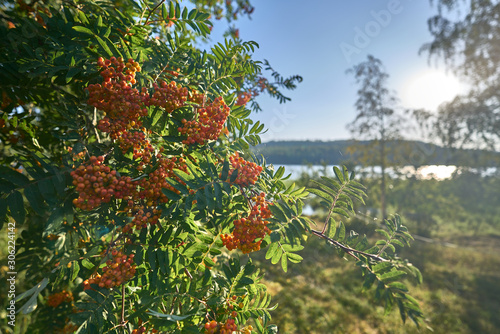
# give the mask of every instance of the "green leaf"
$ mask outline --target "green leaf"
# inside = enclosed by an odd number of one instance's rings
[[[100,37],[96,35],[95,38],[104,52],[110,57],[114,56],[110,49],[106,42]]]
[[[166,314],[157,312],[150,309],[149,308],[147,313],[146,311],[146,313],[155,317],[156,317],[171,321],[180,321],[188,318],[193,315],[191,314],[186,315],[182,315]]]
[[[288,220],[285,214],[282,210],[280,206],[276,205],[271,205],[268,207],[272,214],[274,218],[278,220],[283,223],[288,221]]]
[[[339,241],[342,242],[345,238],[346,231],[345,226],[342,221],[339,223],[339,227],[337,228],[336,235],[334,239]]]
[[[164,195],[168,198],[173,201],[178,201],[183,198],[182,197],[182,196],[171,190],[166,188],[163,188],[162,191]]]
[[[73,26],[72,29],[78,32],[90,35],[94,35],[94,33],[89,29],[85,27],[81,26]]]
[[[216,183],[212,186],[214,186],[214,193],[216,201],[216,204],[218,208],[222,208],[223,204],[223,194],[221,186],[219,183]]]
[[[21,187],[25,186],[30,182],[28,178],[26,176],[19,172],[11,168],[4,166],[0,166],[0,175],[5,179]]]
[[[71,276],[70,281],[73,282],[76,278],[79,272],[80,268],[78,261],[74,261],[70,263],[72,263],[71,269]]]
[[[304,249],[304,246],[303,246],[299,244],[295,244],[293,245],[289,244],[285,244],[283,245],[282,246],[283,250],[287,252],[298,251],[300,251]]]
[[[404,245],[401,241],[397,239],[394,239],[390,242],[397,245],[401,247],[404,247]]]
[[[65,216],[64,208],[62,207],[57,207],[52,213],[46,222],[45,233],[50,234],[51,234],[58,231],[57,230],[62,224],[64,220]]]
[[[294,190],[295,186],[295,182],[293,182],[285,191],[283,194],[288,194]]]
[[[195,9],[193,9],[189,12],[188,19],[190,20],[194,20],[196,17],[198,13],[199,12]]]
[[[175,15],[175,6],[174,1],[170,1],[169,4],[169,18],[173,18],[177,17]]]
[[[23,197],[19,191],[14,191],[8,196],[7,201],[12,218],[13,217],[17,224],[21,225],[24,223],[25,217],[25,210],[24,206]]]
[[[326,232],[326,235],[328,238],[335,239],[335,237],[337,229],[335,225],[335,220],[334,222],[333,217],[330,217],[330,219],[328,223],[326,224],[328,224]]]
[[[181,11],[179,2],[176,2],[175,7],[175,11],[176,17],[178,20],[181,16]]]
[[[85,268],[90,270],[91,269],[95,267],[94,264],[87,259],[84,258],[82,261],[82,266],[86,267]]]
[[[314,188],[309,188],[308,190],[309,192],[318,196],[324,199],[329,203],[333,203],[333,197],[329,194],[322,190]]]
[[[396,251],[395,247],[390,243],[388,243],[386,247],[387,248],[391,249],[391,250],[394,254]]]
[[[208,207],[210,212],[212,212],[215,210],[215,206],[214,193],[213,188],[211,184],[209,184],[205,186],[204,192]]]
[[[223,166],[220,179],[226,181],[228,177],[229,167],[229,162],[226,158],[226,160],[224,160]]]
[[[388,284],[389,287],[394,288],[400,290],[404,292],[408,292],[408,289],[405,284],[404,284],[400,282],[392,282]]]
[[[238,170],[236,169],[234,170],[233,171],[230,178],[230,182],[233,183],[234,183],[236,179],[238,174]]]
[[[376,275],[371,273],[367,273],[365,277],[365,279],[363,285],[363,289],[366,290],[370,288],[372,286],[376,279]]]
[[[380,280],[385,283],[386,283],[397,280],[408,273],[398,270],[394,270],[389,272],[388,272],[379,277],[379,281]]]
[[[336,213],[347,218],[349,218],[349,214],[343,209],[338,207],[334,208],[332,210],[333,213]]]
[[[374,273],[378,273],[386,270],[387,269],[392,267],[392,263],[388,261],[387,262],[383,262],[376,264],[378,265],[373,266],[372,270]]]
[[[376,229],[375,231],[381,234],[387,239],[388,239],[388,240],[392,238],[390,236],[385,230],[381,229]]]
[[[25,304],[19,309],[18,309],[17,313],[22,312],[20,313],[26,314],[30,313],[36,309],[37,307],[37,301],[39,293],[46,287],[50,279],[46,278],[45,277],[42,281],[32,288],[16,297],[16,302],[21,300],[29,296],[31,296]]]
[[[164,21],[168,21],[168,13],[165,3],[163,3],[161,9],[161,14]]]
[[[359,241],[355,247],[356,250],[363,251],[368,247],[368,240],[366,236],[367,235],[364,235],[361,241]]]
[[[276,179],[279,179],[284,175],[285,171],[285,167],[281,166],[280,166],[276,172],[273,177]]]
[[[303,259],[303,257],[297,254],[293,253],[287,253],[288,260],[293,263],[300,263]]]
[[[202,211],[206,209],[207,203],[206,199],[204,195],[204,191],[200,190],[196,192],[195,197],[197,202],[196,203],[198,210]]]
[[[209,267],[213,267],[215,266],[215,262],[211,259],[209,257],[205,257],[204,256],[203,261],[205,265],[205,266]]]
[[[272,243],[271,243],[266,253],[265,259],[271,259],[277,251],[279,247],[279,243],[278,242],[274,242]]]
[[[96,27],[102,27],[103,25],[103,20],[101,15],[99,15],[97,19],[96,25],[98,26]]]
[[[278,248],[276,252],[275,251],[271,259],[271,263],[274,264],[278,263],[283,253],[282,249],[280,248]]]
[[[343,166],[343,172],[344,180],[346,180],[346,182],[350,180],[349,173],[346,166]]]
[[[78,67],[73,67],[69,69],[66,75],[66,79],[65,77],[66,83],[70,83],[74,76],[82,71],[82,69]]]
[[[80,10],[78,10],[78,14],[77,14],[79,19],[81,23],[85,24],[89,24],[89,22],[84,12]]]
[[[284,254],[283,255],[281,259],[281,265],[284,272],[287,272],[287,255],[286,253]]]
[[[334,172],[338,180],[343,184],[345,183],[344,177],[342,172],[341,171],[338,167],[334,166],[333,169]]]

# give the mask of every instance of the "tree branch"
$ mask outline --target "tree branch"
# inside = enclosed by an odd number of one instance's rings
[[[317,231],[315,230],[311,230],[312,233],[317,236],[326,240],[336,246],[340,248],[350,255],[359,260],[359,258],[354,254],[360,254],[364,256],[368,257],[377,261],[384,262],[390,261],[377,255],[371,254],[351,248],[333,239],[328,237],[322,232]]]

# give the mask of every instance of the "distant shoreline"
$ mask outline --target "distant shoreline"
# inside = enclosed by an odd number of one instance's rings
[[[253,147],[252,152],[260,159],[264,158],[266,162],[278,165],[305,165],[309,164],[318,165],[343,165],[354,166],[358,165],[369,166],[377,166],[376,160],[371,161],[360,161],[353,144],[359,147],[373,145],[372,141],[335,140],[337,141],[270,141]],[[466,167],[495,167],[500,166],[500,152],[474,149],[453,149],[419,141],[397,140],[388,143],[388,160],[391,165],[398,166],[450,165]]]

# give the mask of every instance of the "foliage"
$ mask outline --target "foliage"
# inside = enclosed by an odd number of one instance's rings
[[[436,333],[483,333],[495,332],[499,324],[496,314],[500,305],[498,295],[497,274],[494,269],[500,261],[498,249],[500,218],[498,205],[500,184],[499,175],[483,176],[479,171],[475,173],[460,168],[458,173],[449,179],[441,180],[399,176],[388,180],[388,211],[399,212],[416,240],[411,247],[402,249],[400,255],[419,268],[425,278],[422,284],[411,288],[412,295],[417,298],[426,317],[426,323]],[[284,275],[271,266],[265,264],[263,256],[255,253],[254,259],[261,261],[269,289],[280,308],[271,315],[281,330],[288,333],[302,333],[310,331],[317,333],[417,333],[422,331],[407,326],[402,327],[395,314],[384,316],[383,308],[373,308],[370,300],[376,296],[360,297],[363,279],[353,277],[357,270],[346,261],[338,258],[336,250],[320,240],[309,238],[301,255],[305,260],[293,267]],[[365,203],[355,202],[356,215],[344,221],[346,230],[353,229],[367,234],[368,240],[374,240],[373,226],[382,227],[372,209],[380,205],[376,185],[378,180],[358,174],[356,179],[368,188]],[[294,180],[300,186],[313,184],[313,180],[320,181],[325,172],[309,169]],[[306,199],[307,206],[319,207],[319,201]],[[315,208],[313,217],[321,217]],[[410,284],[415,280],[409,279],[404,284]]]
[[[422,270],[425,279],[422,284],[413,286],[415,280],[409,279],[405,280],[413,295],[417,298],[426,316],[426,324],[433,329],[433,333],[495,333],[500,323],[496,315],[500,305],[498,294],[497,273],[493,268],[500,266],[500,256],[498,250],[498,230],[482,228],[479,236],[466,236],[467,230],[456,231],[457,222],[451,218],[442,222],[439,230],[433,229],[434,244],[417,240],[413,243],[411,248],[404,248],[400,254]],[[254,262],[265,271],[265,282],[279,308],[271,313],[281,332],[293,334],[313,332],[318,334],[365,333],[387,333],[408,334],[432,332],[425,328],[418,329],[414,326],[401,326],[400,315],[394,312],[386,316],[382,307],[373,307],[374,295],[362,294],[362,279],[357,274],[359,269],[337,256],[335,249],[318,239],[309,238],[301,255],[305,258],[301,263],[294,266],[285,274],[271,265],[259,254],[252,255]],[[367,229],[377,222],[372,220],[365,222]],[[454,244],[459,247],[448,247],[445,242]],[[450,231],[455,231],[455,237],[450,236]],[[490,230],[496,235],[488,235]]]
[[[496,23],[500,10],[500,4],[496,1],[488,1],[474,0],[468,1],[446,0],[438,0],[438,13],[428,20],[429,31],[433,37],[432,41],[422,46],[421,52],[428,52],[429,56],[435,56],[443,58],[448,66],[470,82],[472,87],[467,94],[459,95],[452,101],[441,106],[438,115],[432,119],[437,137],[445,144],[454,147],[480,147],[494,150],[498,149],[500,121],[498,107],[498,93],[499,62],[497,48],[500,37]]]
[[[248,85],[262,84],[281,101],[287,100],[274,86],[261,81],[263,66],[270,70],[277,86],[292,89],[301,79],[298,75],[285,80],[267,64],[252,60],[252,53],[258,44],[231,38],[207,51],[198,50],[192,43],[210,34],[209,14],[173,2],[105,2],[83,1],[25,3],[20,1],[2,6],[2,44],[7,46],[0,57],[2,69],[0,80],[3,97],[1,143],[2,148],[0,227],[16,235],[16,264],[10,264],[22,279],[16,298],[18,312],[28,316],[26,328],[15,327],[16,332],[43,333],[190,333],[276,333],[278,328],[270,323],[270,312],[275,308],[262,282],[260,270],[246,254],[267,247],[266,257],[287,272],[289,263],[300,263],[303,239],[312,234],[322,238],[355,260],[365,276],[366,287],[377,281],[376,294],[388,311],[396,304],[404,321],[408,316],[418,324],[423,315],[400,281],[404,273],[419,274],[395,256],[393,247],[411,239],[397,217],[387,222],[389,230],[380,232],[388,239],[369,249],[365,239],[352,232],[347,236],[342,222],[335,228],[334,214],[349,216],[355,199],[363,201],[364,189],[344,170],[335,169],[337,180],[325,178],[314,192],[324,199],[331,215],[322,232],[310,229],[311,221],[301,213],[307,190],[285,184],[284,169],[256,163],[248,148],[259,144],[264,125],[251,121],[248,100],[238,98]]]
[[[364,288],[369,289],[372,285],[376,285],[375,293],[376,299],[384,301],[386,313],[396,305],[399,309],[401,317],[404,322],[409,316],[416,324],[423,315],[417,301],[407,293],[409,289],[401,281],[402,277],[409,273],[417,278],[420,283],[422,279],[419,270],[410,263],[396,259],[388,260],[391,255],[396,253],[396,246],[405,247],[413,239],[406,228],[401,223],[400,217],[396,215],[391,220],[385,220],[385,229],[376,229],[385,239],[378,240],[374,246],[369,249],[367,237],[360,238],[359,234],[352,230],[346,236],[346,229],[342,221],[336,224],[332,214],[347,218],[352,214],[355,214],[352,198],[356,199],[362,202],[365,195],[364,187],[360,184],[353,180],[354,174],[349,175],[346,168],[342,171],[334,166],[334,170],[337,180],[327,177],[322,177],[323,183],[316,182],[317,188],[308,190],[325,200],[323,204],[329,209],[322,231],[311,230],[313,234],[324,239],[329,243],[337,247],[341,256],[348,255],[356,260],[357,264],[361,268],[364,278]]]

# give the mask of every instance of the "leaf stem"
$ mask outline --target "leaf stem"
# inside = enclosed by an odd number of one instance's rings
[[[163,4],[165,0],[160,1],[153,9],[151,9],[148,15],[144,24],[142,25],[147,25],[149,21],[149,19],[154,11],[158,8],[159,8],[159,6]]]
[[[121,323],[124,327],[125,323],[125,284],[122,284],[122,290],[121,292],[122,296],[121,315]]]
[[[337,201],[340,195],[345,187],[345,184],[342,184],[333,201],[329,211],[322,231],[321,233],[323,236],[325,232],[329,223],[330,219],[331,216],[335,207]]]

